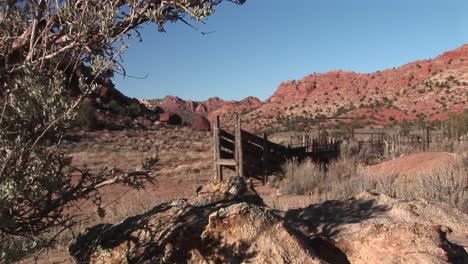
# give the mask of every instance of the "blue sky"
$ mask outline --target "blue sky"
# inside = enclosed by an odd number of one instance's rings
[[[118,89],[129,96],[139,98],[160,98],[166,95],[175,95],[184,99],[203,100],[215,96],[225,99],[238,100],[251,95],[263,100],[269,97],[283,80],[300,79],[310,73],[340,69],[366,73],[400,66],[413,60],[433,58],[445,51],[456,48],[468,42],[468,0],[248,0],[242,7],[226,2],[218,6],[216,13],[207,19],[205,25],[195,23],[203,32],[216,31],[215,33],[204,35],[181,23],[167,24],[166,33],[158,33],[154,25],[147,26],[142,30],[143,42],[132,42],[130,47],[123,56],[127,74],[137,76],[149,76],[143,79],[115,76],[114,81]]]

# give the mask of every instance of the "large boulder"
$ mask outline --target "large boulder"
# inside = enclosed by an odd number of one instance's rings
[[[253,188],[251,183],[239,178],[232,178],[226,183],[210,184],[199,190],[196,196],[188,199],[178,199],[157,206],[146,213],[128,218],[117,224],[101,224],[88,229],[77,237],[70,245],[69,251],[78,263],[321,263],[309,246],[304,244],[285,226],[281,217],[276,215],[274,211],[265,206]]]
[[[191,129],[197,131],[210,131],[211,129],[211,124],[207,118],[203,116],[197,116],[193,118]]]
[[[468,263],[468,215],[446,204],[432,204],[422,200],[412,200],[394,199],[384,194],[371,192],[365,192],[345,200],[332,200],[302,208],[288,211],[285,217],[291,227],[304,235],[312,238],[312,244],[317,244],[316,251],[318,256],[331,263],[344,263],[343,260],[336,259],[336,254],[327,254],[327,250],[321,250],[320,246],[326,241],[331,241],[344,255],[349,263]]]
[[[182,119],[179,115],[175,114],[165,113],[161,113],[159,116],[159,122],[161,122],[170,125],[181,125],[182,123]]]
[[[178,199],[157,206],[145,213],[128,218],[117,224],[101,224],[87,229],[70,243],[69,252],[78,263],[363,263],[468,263],[467,249],[468,245],[468,215],[445,204],[431,204],[423,200],[405,200],[395,199],[380,193],[366,192],[345,200],[334,200],[284,212],[273,210],[267,207],[255,191],[252,182],[236,177],[225,183],[209,184],[197,190],[196,196],[186,199]]]

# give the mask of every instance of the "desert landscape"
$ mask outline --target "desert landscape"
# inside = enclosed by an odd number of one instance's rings
[[[468,263],[468,43],[444,52],[431,59],[408,61],[400,66],[368,73],[337,70],[309,74],[299,80],[282,80],[264,101],[247,93],[243,100],[224,100],[223,91],[206,100],[181,99],[177,94],[158,98],[132,98],[121,91],[113,75],[123,70],[115,58],[124,53],[116,46],[126,42],[126,35],[140,38],[140,25],[151,21],[163,32],[165,23],[178,21],[198,31],[184,16],[199,20],[210,15],[221,1],[107,1],[102,6],[89,1],[54,4],[52,0],[23,4],[21,0],[0,4],[1,33],[0,56],[1,105],[0,130],[0,263],[461,263]],[[245,1],[231,1],[242,6]]]
[[[61,147],[72,156],[75,166],[97,172],[105,169],[123,172],[140,171],[148,159],[156,161],[148,171],[154,181],[145,183],[142,190],[117,185],[104,187],[99,196],[105,214],[100,216],[94,204],[88,201],[80,205],[80,222],[73,231],[96,235],[88,227],[121,223],[142,217],[156,229],[163,228],[164,232],[182,232],[175,241],[161,242],[162,231],[157,231],[159,239],[142,236],[143,229],[131,230],[143,246],[158,243],[161,252],[139,260],[143,262],[164,258],[168,246],[180,250],[167,257],[166,262],[178,262],[189,259],[194,263],[217,262],[228,262],[233,259],[267,262],[273,258],[295,263],[315,262],[340,263],[355,263],[380,262],[382,254],[386,256],[385,260],[408,263],[463,263],[467,260],[468,220],[467,174],[468,166],[466,124],[462,134],[450,137],[446,132],[441,142],[432,138],[426,150],[422,148],[423,142],[403,143],[393,148],[388,147],[376,158],[368,160],[365,146],[359,146],[357,138],[371,131],[398,133],[419,132],[416,121],[405,132],[402,125],[392,125],[389,119],[384,126],[362,129],[355,129],[355,141],[341,142],[339,157],[330,161],[325,172],[315,161],[307,159],[285,161],[280,170],[269,175],[266,184],[256,177],[238,179],[236,170],[226,170],[224,182],[214,183],[213,156],[214,140],[211,124],[197,121],[202,114],[210,119],[210,111],[190,114],[176,100],[169,115],[191,116],[174,124],[163,114],[154,114],[135,119],[126,126],[108,125],[103,122],[120,122],[127,117],[108,113],[97,119],[100,129],[84,130],[76,128],[64,137]],[[69,262],[78,261],[102,263],[119,262],[131,251],[143,252],[145,248],[114,246],[104,251],[91,251],[86,257],[80,250],[69,253],[72,234],[65,233],[58,237],[58,243],[38,258],[42,262]],[[327,126],[331,138],[339,130],[349,134],[349,128],[326,122],[318,125],[311,125],[300,132],[281,129],[268,136],[273,142],[286,145],[305,134],[313,135],[321,127]],[[449,117],[466,121],[466,111],[449,113],[440,122],[449,128]],[[186,215],[191,209],[200,211],[204,204],[210,204],[209,211]],[[228,185],[236,181],[237,193],[231,198]],[[280,241],[291,238],[294,248],[285,248]],[[87,248],[89,244],[76,240],[74,248]],[[249,118],[258,109],[252,108],[241,116]],[[178,221],[182,217],[198,219],[196,223]],[[432,135],[437,135],[440,124],[431,126]],[[264,216],[248,216],[256,210],[263,210]],[[235,210],[218,219],[213,218],[226,210]],[[198,233],[188,235],[186,228],[196,228]],[[170,212],[162,213],[160,206],[170,206]],[[194,248],[188,247],[193,239],[198,241]],[[227,102],[227,108],[242,104]],[[229,128],[232,120],[223,115]],[[242,119],[241,125],[250,128]],[[254,231],[249,226],[258,226]]]

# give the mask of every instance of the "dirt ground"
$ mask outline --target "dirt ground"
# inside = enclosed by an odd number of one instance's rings
[[[455,162],[457,155],[452,153],[442,152],[421,152],[423,153],[418,153],[401,157],[368,167],[366,170],[366,174],[391,175],[391,174],[408,175],[415,175],[421,173],[429,172],[439,168],[443,166],[450,166]]]

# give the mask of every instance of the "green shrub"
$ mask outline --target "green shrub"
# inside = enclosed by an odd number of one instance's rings
[[[125,113],[125,109],[116,101],[115,100],[111,100],[108,104],[105,105],[105,109],[106,108],[112,113],[117,114],[121,114],[121,115]]]
[[[78,109],[76,117],[74,121],[75,126],[77,126],[81,128],[90,129],[96,129],[98,123],[97,118],[95,114],[95,110],[91,103],[87,102],[83,102]]]
[[[142,107],[141,106],[138,102],[132,102],[127,108],[127,113],[130,117],[134,118],[142,115],[143,111]]]

